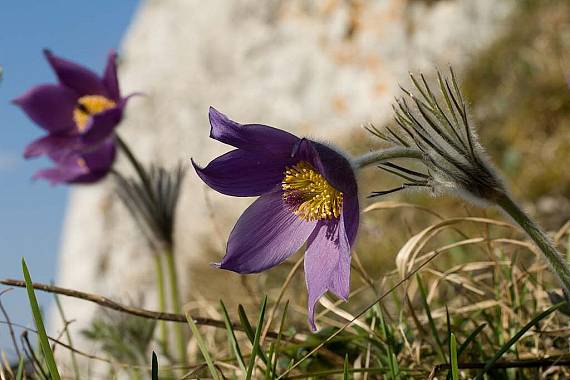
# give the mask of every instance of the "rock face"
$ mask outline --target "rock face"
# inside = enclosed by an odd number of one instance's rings
[[[510,8],[510,3],[491,0],[438,1],[434,2],[396,0],[374,1],[309,1],[146,0],[142,3],[124,43],[120,65],[120,80],[123,92],[140,91],[148,95],[131,100],[120,132],[143,162],[170,165],[182,160],[189,165],[190,156],[202,164],[229,148],[209,139],[208,108],[211,104],[237,121],[269,124],[303,135],[327,139],[349,147],[346,137],[364,133],[357,126],[368,121],[382,122],[391,117],[390,104],[398,89],[398,82],[406,83],[408,70],[431,71],[434,66],[444,67],[451,62],[459,71],[463,63],[476,58],[477,50],[487,45],[497,33]],[[60,256],[59,285],[105,295],[129,303],[156,309],[153,263],[150,252],[131,219],[114,194],[112,180],[107,180],[97,186],[75,188],[71,195]],[[238,200],[210,192],[190,170],[185,182],[176,225],[176,243],[185,301],[216,300],[230,291],[237,299],[247,294],[240,288],[238,276],[209,268],[208,262],[223,255],[226,237],[235,219],[250,200]],[[67,318],[77,321],[71,326],[75,333],[88,325],[97,309],[90,304],[65,298],[63,304]],[[120,170],[131,170],[122,158],[118,164]],[[90,350],[78,337],[74,342],[79,348]],[[52,328],[60,328],[59,318],[53,317]]]

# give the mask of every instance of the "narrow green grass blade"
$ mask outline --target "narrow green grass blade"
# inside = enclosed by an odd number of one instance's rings
[[[348,358],[348,354],[346,354],[345,357],[343,371],[343,379],[345,380],[349,380],[349,373]]]
[[[154,380],[158,380],[158,373],[159,369],[158,364],[158,360],[155,352],[153,350],[152,355],[151,379]]]
[[[206,362],[211,375],[214,380],[219,380],[219,376],[217,370],[209,353],[206,345],[201,334],[200,333],[196,325],[191,316],[186,313],[186,318],[191,329],[192,333],[196,340],[200,350]]]
[[[439,353],[443,361],[447,362],[447,357],[446,357],[444,348],[438,333],[438,330],[433,319],[429,305],[427,299],[427,293],[424,285],[421,279],[420,275],[416,275],[419,287],[421,298],[422,303],[426,312],[426,313],[431,331],[438,348]]]
[[[458,357],[462,356],[461,355],[469,345],[487,325],[488,324],[484,323],[480,325],[467,337],[467,338],[460,346],[458,350]]]
[[[289,300],[287,300],[284,306],[282,317],[280,322],[280,326],[277,339],[275,343],[275,354],[276,352],[272,366],[273,369],[273,373],[276,374],[277,368],[278,359],[279,347],[281,340],[284,328],[285,328],[285,324],[288,311]]]
[[[389,327],[386,323],[383,313],[379,307],[377,311],[379,317],[380,325],[381,336],[385,341],[385,347],[386,353],[383,359],[387,362],[389,371],[390,379],[394,380],[398,380],[400,378],[399,374],[399,370],[395,354],[393,348],[393,338]]]
[[[255,332],[249,321],[246,313],[245,310],[241,304],[239,305],[238,306],[238,313],[240,321],[243,327],[248,338],[252,344],[254,343],[255,333]],[[264,363],[267,363],[267,359],[265,355],[261,350],[259,354],[261,358]]]
[[[240,348],[228,313],[224,303],[220,299],[220,303],[222,311],[227,332],[228,332],[228,338],[230,342],[231,347],[235,355],[238,362],[239,366],[243,373],[246,373],[246,368],[242,353]]]
[[[391,360],[391,364],[394,375],[394,379],[397,380],[401,380],[400,370],[396,355],[392,350]]]
[[[61,378],[58,371],[50,344],[49,343],[42,317],[35,293],[32,285],[32,281],[24,258],[22,258],[22,268],[29,300],[37,331],[41,347],[45,361],[52,379],[53,380],[60,380]]]
[[[450,335],[450,352],[451,370],[452,380],[459,380],[458,356],[457,348],[457,344],[455,336],[452,332]]]
[[[263,301],[257,324],[253,342],[253,346],[250,360],[249,365],[247,369],[246,380],[250,380],[252,378],[253,370],[258,353],[261,352],[261,348],[259,347],[259,343],[266,309],[267,301],[267,295]]]
[[[457,357],[459,360],[459,358],[465,350],[475,339],[483,329],[483,328],[487,326],[487,323],[483,323],[477,327],[467,338],[459,347],[457,351]],[[448,372],[446,379],[451,379],[451,372]]]
[[[273,365],[272,366],[274,356],[275,354],[275,342],[271,342],[268,355],[268,364],[266,365],[265,376],[266,379],[270,380],[274,377],[272,377]]]
[[[530,321],[520,330],[508,341],[504,344],[496,354],[488,361],[483,369],[477,376],[474,380],[481,380],[485,374],[489,371],[496,361],[507,351],[531,328],[543,319],[558,309],[566,304],[566,302],[562,302],[552,306],[538,315]]]
[[[254,331],[247,317],[245,310],[241,304],[239,305],[238,306],[238,314],[240,321],[241,324],[244,329],[244,331],[251,342],[253,342],[254,338]]]
[[[22,380],[23,378],[24,360],[24,356],[20,357],[16,375],[16,380]]]

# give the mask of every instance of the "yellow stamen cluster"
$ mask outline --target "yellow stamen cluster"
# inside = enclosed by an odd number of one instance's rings
[[[79,98],[76,108],[74,109],[73,116],[74,121],[79,131],[83,132],[87,126],[91,116],[117,106],[115,102],[103,96],[97,95],[89,95]]]
[[[307,162],[302,161],[291,167],[286,169],[282,183],[283,195],[285,202],[291,206],[293,212],[302,219],[308,221],[314,221],[326,219],[339,218],[342,209],[343,199],[343,194],[330,185],[324,177],[320,174]]]

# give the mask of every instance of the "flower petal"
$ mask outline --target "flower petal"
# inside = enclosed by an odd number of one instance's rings
[[[120,100],[120,92],[117,74],[117,65],[116,67],[117,54],[113,49],[109,53],[106,67],[104,72],[102,81],[106,89],[110,99],[118,103]]]
[[[271,191],[282,181],[288,161],[276,160],[266,154],[258,153],[254,153],[240,149],[236,149],[225,154],[211,161],[205,168],[200,168],[192,159],[192,163],[199,177],[211,188],[223,194],[242,197],[253,196],[257,196]]]
[[[210,137],[226,144],[239,148],[251,151],[261,151],[281,157],[290,155],[292,147],[299,139],[295,136],[285,131],[265,125],[257,124],[247,124],[243,125],[231,120],[225,115],[210,106],[209,117],[211,126]]]
[[[114,138],[110,138],[97,147],[97,149],[83,153],[82,152],[82,157],[90,171],[109,171],[115,159],[116,155],[116,144]]]
[[[33,179],[45,179],[49,181],[53,184],[64,183],[91,183],[101,180],[109,171],[113,164],[116,154],[116,147],[114,139],[109,139],[91,151],[84,152],[74,151],[62,152],[51,156],[57,166],[51,168],[39,170],[33,177]]]
[[[60,83],[75,91],[79,96],[92,95],[96,95],[109,96],[100,77],[95,73],[89,69],[67,60],[56,56],[49,50],[43,50],[46,57],[56,74]]]
[[[308,292],[308,319],[313,331],[317,329],[314,321],[315,303],[329,290],[339,297],[346,301],[348,299],[350,283],[350,264],[351,258],[349,241],[346,235],[343,218],[335,220],[320,221],[311,235],[308,239],[304,265],[306,285]]]
[[[42,169],[36,172],[32,178],[35,180],[38,179],[46,179],[53,185],[61,183],[69,183],[81,176],[89,173],[89,170],[85,167],[79,164],[78,160],[73,161],[69,159],[65,164],[61,163],[58,164],[54,167],[46,169]]]
[[[342,192],[346,195],[357,195],[357,185],[353,169],[349,161],[345,156],[332,148],[323,144],[303,138],[293,146],[292,155],[295,159],[309,162],[334,188]]]
[[[316,222],[307,222],[300,219],[288,210],[283,200],[281,191],[275,191],[263,195],[259,198],[242,214],[231,233],[228,242],[226,255],[217,266],[222,269],[230,270],[239,273],[254,273],[269,269],[281,263],[298,250],[304,243],[315,227]]]
[[[54,135],[50,134],[34,141],[27,146],[24,152],[24,158],[28,159],[42,155],[51,155],[55,154],[59,151],[79,149],[82,145],[78,135]]]
[[[344,198],[343,203],[342,217],[344,221],[344,226],[349,243],[352,248],[355,242],[359,225],[359,221],[360,213],[358,197],[356,196],[349,196]]]
[[[89,145],[93,144],[97,144],[110,136],[121,121],[123,113],[124,101],[118,105],[118,106],[101,112],[91,116],[86,128],[85,132],[81,135],[81,139],[84,143]]]
[[[12,102],[22,108],[29,118],[41,127],[50,132],[59,132],[74,128],[73,113],[78,98],[74,92],[63,86],[46,84],[34,87],[20,97],[13,100]]]

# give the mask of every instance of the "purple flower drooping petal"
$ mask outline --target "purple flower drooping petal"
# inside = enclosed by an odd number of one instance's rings
[[[351,247],[354,245],[356,238],[358,230],[360,215],[358,196],[353,196],[344,198],[342,216],[344,222],[344,226],[349,243]]]
[[[329,290],[340,298],[346,301],[349,295],[350,279],[350,265],[351,257],[350,246],[345,231],[343,217],[336,221],[320,221],[308,240],[304,263],[306,284],[308,292],[308,318],[313,331],[317,329],[314,321],[315,303]]]
[[[109,98],[117,103],[121,101],[120,91],[117,73],[117,68],[116,64],[117,58],[117,53],[113,50],[111,50],[108,55],[107,63],[104,72],[102,80],[103,84],[107,91]]]
[[[212,107],[210,107],[209,116],[211,126],[210,137],[226,144],[242,149],[255,152],[265,152],[280,157],[285,157],[290,155],[294,144],[298,142],[298,138],[288,132],[264,125],[258,124],[245,124],[243,125],[229,119],[229,118]]]
[[[236,149],[225,154],[210,162],[205,168],[200,168],[192,159],[192,163],[199,177],[211,188],[223,194],[242,197],[257,196],[269,192],[281,183],[284,171],[287,165],[287,161],[277,161],[267,154],[254,153],[240,149]]]
[[[282,192],[278,190],[263,195],[259,198],[242,214],[230,235],[228,242],[226,255],[218,265],[221,268],[240,273],[257,273],[271,268],[279,264],[297,251],[305,242],[315,227],[316,222],[306,222],[296,217],[284,204]]]
[[[98,181],[108,173],[114,161],[116,154],[116,146],[113,140],[109,139],[95,149],[84,152],[79,151],[73,152],[60,152],[51,156],[56,165],[51,168],[39,170],[33,177],[33,179],[47,179],[51,184],[68,183],[90,183]]]
[[[50,134],[34,141],[25,148],[24,155],[25,158],[30,158],[45,155],[51,155],[59,151],[79,149],[82,145],[79,135],[62,135]]]
[[[21,96],[13,100],[13,103],[21,107],[31,120],[47,131],[55,133],[72,128],[74,124],[72,116],[78,97],[73,91],[65,87],[58,85],[45,84],[37,86],[33,88]]]
[[[54,167],[40,170],[35,173],[32,178],[35,180],[38,179],[44,179],[49,181],[53,185],[61,183],[71,183],[73,180],[89,173],[87,169],[81,166],[77,163],[70,163],[66,165],[61,164]]]
[[[99,95],[108,97],[109,95],[100,77],[92,71],[71,61],[58,57],[48,50],[44,50],[45,57],[51,65],[61,84],[75,91],[78,96],[91,95]]]

